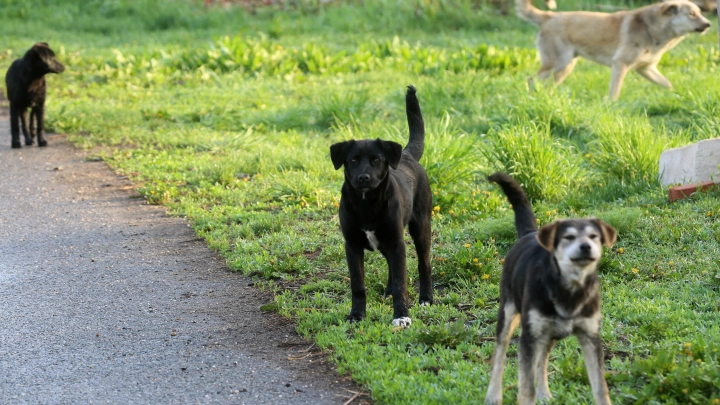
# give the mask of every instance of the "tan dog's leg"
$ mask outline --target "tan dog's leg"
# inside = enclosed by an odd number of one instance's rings
[[[656,65],[647,65],[639,67],[634,70],[643,77],[652,82],[660,86],[668,89],[672,89],[672,85],[667,78],[664,77],[657,69]]]
[[[604,375],[602,344],[599,335],[590,335],[585,332],[577,332],[578,340],[582,348],[587,371],[596,405],[611,405],[608,389]]]
[[[512,334],[519,324],[520,316],[514,304],[510,302],[505,305],[498,317],[498,324],[496,338],[496,344],[492,360],[492,365],[491,378],[487,394],[485,399],[485,403],[494,405],[498,405],[502,404],[503,388],[502,382],[506,361],[506,354],[508,345]]]
[[[553,65],[547,64],[543,64],[537,74],[540,80],[544,80],[548,79],[553,72],[554,68]]]
[[[572,58],[565,66],[561,68],[556,70],[554,75],[555,85],[559,85],[573,70],[577,62],[577,58]]]
[[[625,77],[628,71],[628,67],[625,63],[621,62],[614,62],[612,66],[612,70],[610,86],[609,96],[612,101],[616,101],[619,96],[623,83]]]
[[[553,397],[549,389],[547,368],[550,354],[555,344],[555,340],[550,340],[544,345],[539,346],[539,349],[536,354],[536,374],[537,400],[543,401]]]

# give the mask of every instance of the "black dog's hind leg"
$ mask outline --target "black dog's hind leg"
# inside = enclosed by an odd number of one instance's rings
[[[32,115],[35,116],[36,124],[36,131],[38,142],[38,146],[42,147],[47,146],[47,142],[44,137],[45,133],[44,122],[44,107],[42,106],[32,108]],[[31,131],[32,129],[32,116],[31,118]]]
[[[11,142],[12,148],[21,148],[20,137],[19,139],[20,131],[19,123],[20,119],[20,113],[14,103],[10,103],[10,115],[11,137]]]
[[[350,275],[352,298],[352,308],[347,320],[354,322],[362,320],[366,315],[366,291],[364,281],[364,251],[363,247],[356,248],[347,243],[345,245],[346,257]]]
[[[430,252],[431,242],[430,238],[431,232],[430,219],[426,217],[409,223],[409,233],[413,239],[417,254],[418,262],[419,286],[420,284],[419,299],[420,305],[428,305],[433,303],[433,296],[432,273],[430,258]]]
[[[25,145],[30,146],[28,145],[33,145],[33,138],[29,126],[29,115],[27,109],[20,112],[20,117],[22,130],[25,140]]]

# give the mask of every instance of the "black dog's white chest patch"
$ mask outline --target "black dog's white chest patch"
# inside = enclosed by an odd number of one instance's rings
[[[379,242],[376,236],[374,231],[365,230],[365,231],[370,247],[372,251],[376,251],[377,250],[379,246]]]

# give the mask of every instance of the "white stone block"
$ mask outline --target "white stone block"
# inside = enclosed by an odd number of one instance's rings
[[[664,186],[680,184],[691,184],[708,181],[720,182],[720,138],[715,138],[702,141],[682,147],[667,150],[662,153],[659,160],[659,171],[660,181]]]

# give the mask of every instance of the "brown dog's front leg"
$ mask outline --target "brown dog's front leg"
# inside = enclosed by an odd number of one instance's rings
[[[366,314],[366,291],[364,283],[364,249],[361,247],[357,248],[345,243],[345,251],[350,275],[352,299],[352,307],[348,319],[351,322],[356,322],[365,318]]]
[[[611,405],[607,384],[604,375],[604,359],[601,339],[599,335],[590,335],[585,332],[577,332],[577,338],[582,348],[588,375],[592,389],[595,402],[596,405]]]

